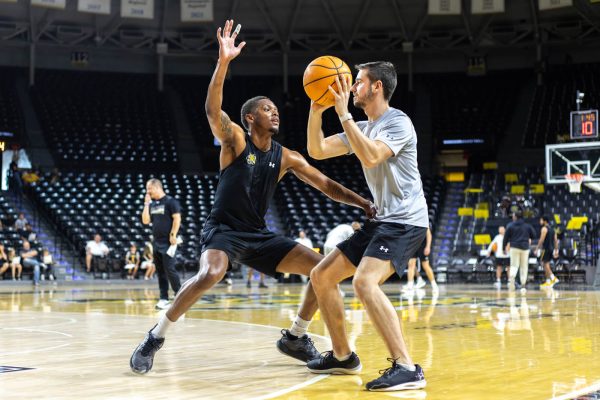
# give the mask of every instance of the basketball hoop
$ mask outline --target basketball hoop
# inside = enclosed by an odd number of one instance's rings
[[[584,178],[584,174],[575,173],[573,174],[569,174],[565,175],[565,179],[566,179],[569,186],[569,189],[570,193],[580,193],[581,191],[581,186]]]

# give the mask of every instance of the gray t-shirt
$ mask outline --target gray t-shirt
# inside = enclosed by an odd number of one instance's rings
[[[378,211],[376,221],[399,223],[427,228],[429,223],[427,206],[422,187],[422,183],[417,162],[417,139],[414,127],[410,119],[404,112],[390,107],[383,115],[373,122],[363,121],[358,121],[357,125],[368,138],[385,143],[392,151],[394,155],[373,168],[363,168],[366,180]],[[348,148],[349,154],[353,153],[345,132],[338,134]]]

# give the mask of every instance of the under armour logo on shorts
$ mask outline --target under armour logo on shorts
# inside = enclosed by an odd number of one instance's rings
[[[389,251],[389,248],[384,248],[386,247],[382,246],[378,249],[386,253]]]
[[[275,167],[275,163],[271,162],[268,163],[269,167],[274,168]]]

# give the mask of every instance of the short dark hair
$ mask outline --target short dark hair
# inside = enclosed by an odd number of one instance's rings
[[[267,99],[268,100],[269,98],[265,96],[256,96],[249,99],[242,105],[241,110],[241,122],[245,129],[249,131],[249,127],[247,122],[244,117],[248,114],[252,114],[257,110],[259,101]]]
[[[164,189],[163,188],[162,182],[158,179],[156,178],[152,178],[148,180],[147,183],[152,185],[155,186],[159,187],[160,189]]]
[[[371,81],[374,82],[380,80],[382,83],[385,100],[389,102],[394,92],[397,85],[397,75],[395,67],[392,62],[382,61],[377,61],[354,65],[357,70],[366,70],[366,74]]]
[[[549,216],[548,215],[545,215],[541,216],[541,218],[544,222],[549,223],[551,222],[549,221],[551,221]]]

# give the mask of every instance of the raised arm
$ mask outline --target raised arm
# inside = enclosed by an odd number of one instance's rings
[[[208,89],[205,105],[205,109],[210,127],[213,134],[222,144],[233,142],[236,135],[242,138],[243,131],[240,126],[232,122],[228,115],[221,110],[223,94],[223,87],[229,63],[240,54],[241,50],[245,45],[244,41],[235,46],[235,40],[239,32],[239,26],[232,34],[233,20],[227,20],[223,29],[219,27],[217,31],[217,37],[219,45],[219,58]]]
[[[329,90],[335,98],[335,110],[339,117],[349,142],[351,148],[361,163],[365,168],[372,168],[394,155],[392,149],[386,144],[381,141],[370,139],[364,135],[354,120],[346,117],[349,113],[348,108],[351,87],[348,76],[340,80],[338,76],[336,78],[337,87],[342,89],[337,92],[330,86]],[[361,84],[361,80],[357,78],[356,85]]]
[[[151,199],[149,194],[146,194],[144,200],[144,207],[141,214],[142,222],[145,226],[146,225],[150,224],[151,220],[149,208],[151,203]]]
[[[320,191],[333,200],[342,203],[354,206],[363,209],[367,218],[374,218],[376,214],[375,206],[369,201],[338,183],[329,178],[308,163],[304,157],[297,152],[288,150],[284,148],[283,161],[285,171],[290,170],[300,179],[311,186]]]

